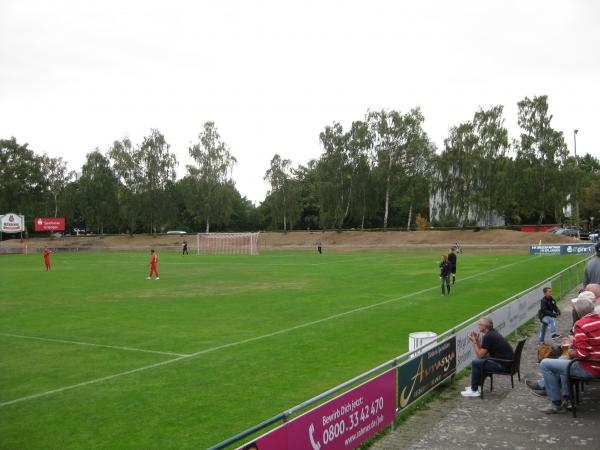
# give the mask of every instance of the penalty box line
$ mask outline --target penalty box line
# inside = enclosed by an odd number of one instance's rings
[[[303,328],[350,315],[354,313],[363,311],[404,299],[416,296],[433,290],[440,289],[438,285],[401,296],[333,315],[320,319],[259,336],[214,347],[191,354],[130,370],[83,382],[35,394],[0,403],[0,408],[3,407],[59,393],[73,389],[107,381],[120,377],[164,366],[210,353],[227,348],[233,347],[283,334]],[[525,260],[512,263],[482,272],[474,274],[456,282],[465,281],[519,264],[529,260]]]

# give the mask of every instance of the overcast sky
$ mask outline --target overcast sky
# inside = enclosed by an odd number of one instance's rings
[[[354,120],[361,120],[369,108],[406,110],[420,105],[425,116],[425,130],[441,150],[449,127],[471,118],[478,108],[504,104],[506,125],[512,138],[518,136],[516,103],[525,96],[548,94],[554,127],[564,132],[569,149],[573,151],[573,129],[578,128],[577,151],[600,157],[600,2],[595,0],[533,1],[348,1],[126,1],[58,1],[0,0],[0,139],[14,136],[37,152],[66,158],[71,169],[79,171],[86,154],[98,146],[104,153],[114,140],[127,136],[136,144],[155,127],[164,134],[179,161],[178,176],[184,176],[189,144],[195,142],[204,122],[213,121],[238,162],[233,175],[240,193],[259,203],[269,189],[262,179],[275,152],[301,165],[320,155],[319,131],[336,120],[346,127]]]

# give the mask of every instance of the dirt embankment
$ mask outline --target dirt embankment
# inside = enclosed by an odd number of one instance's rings
[[[305,248],[314,247],[315,240],[320,239],[325,248],[342,250],[361,249],[390,249],[411,248],[423,246],[444,247],[456,243],[468,247],[524,247],[541,242],[546,243],[575,243],[574,239],[546,232],[528,233],[506,230],[482,230],[477,232],[471,230],[467,231],[419,231],[405,232],[401,231],[373,232],[364,231],[322,232],[317,231],[311,232],[306,231],[283,233],[266,232],[259,235],[259,249],[266,250]],[[55,238],[32,238],[25,242],[10,240],[1,242],[0,246],[7,248],[18,248],[27,245],[32,248],[38,248],[48,245],[54,247],[65,248],[131,250],[146,250],[152,247],[172,248],[181,247],[184,240],[188,241],[190,250],[196,249],[196,234],[190,234],[186,236],[158,235],[87,236]]]

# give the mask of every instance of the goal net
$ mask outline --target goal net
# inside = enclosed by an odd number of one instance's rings
[[[197,243],[198,255],[231,255],[235,254],[258,255],[258,233],[198,233],[197,238]]]

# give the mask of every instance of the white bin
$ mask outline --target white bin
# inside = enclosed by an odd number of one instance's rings
[[[434,342],[430,345],[425,346],[422,350],[410,356],[412,358],[434,347],[436,343],[437,334],[433,332],[415,332],[409,334],[409,352],[413,351],[422,346],[433,341]]]

